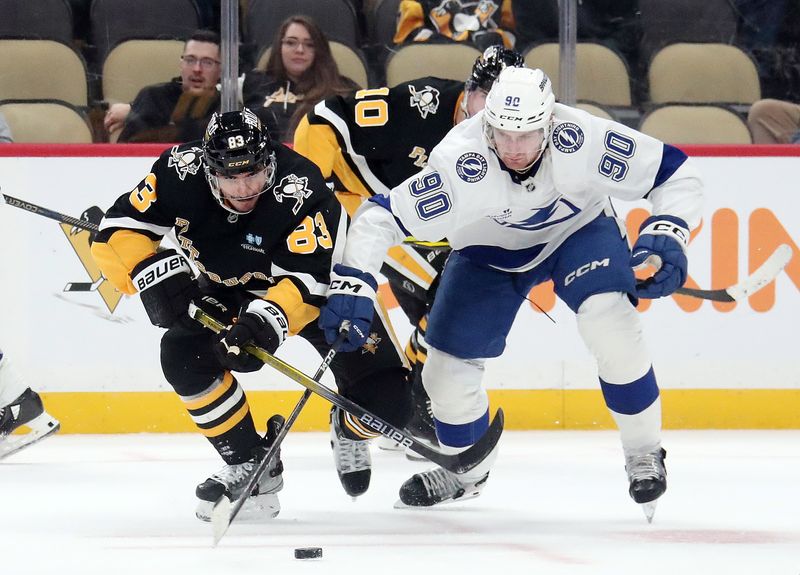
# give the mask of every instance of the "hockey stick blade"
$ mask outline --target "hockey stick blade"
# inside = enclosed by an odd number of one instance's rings
[[[245,350],[276,370],[359,419],[365,426],[383,435],[440,466],[455,473],[464,473],[475,467],[488,456],[499,440],[503,430],[504,418],[502,408],[498,409],[489,427],[480,440],[464,451],[456,454],[444,454],[425,445],[403,430],[399,430],[354,402],[344,397],[309,377],[295,368],[270,354],[261,348],[251,345],[246,345]],[[191,304],[189,311],[191,317],[213,331],[218,332],[225,328],[222,324],[199,308]]]
[[[751,295],[759,291],[775,279],[791,260],[793,255],[792,248],[786,244],[781,244],[767,259],[759,268],[741,282],[725,289],[707,290],[680,287],[675,293],[708,300],[722,302],[741,302]]]
[[[97,232],[99,228],[97,224],[69,216],[20,199],[6,194],[0,194],[4,203],[13,207],[16,207],[35,214],[64,223],[69,224],[75,227],[92,232]]]
[[[211,518],[213,537],[213,543],[215,547],[222,538],[263,475],[276,455],[284,439],[312,394],[311,389],[305,389],[301,398],[295,406],[290,415],[284,422],[268,451],[258,465],[252,472],[245,487],[237,500],[233,504],[225,495],[217,502],[212,510]],[[316,372],[313,379],[318,381],[327,370],[347,335],[348,326],[343,328],[337,340],[326,355]],[[193,317],[196,309],[193,303],[189,305],[189,313]]]
[[[96,291],[105,278],[101,276],[99,279],[94,282],[73,282],[67,283],[63,289],[64,292],[85,292]]]

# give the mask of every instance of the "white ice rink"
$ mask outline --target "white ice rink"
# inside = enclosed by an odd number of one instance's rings
[[[430,510],[396,510],[392,508],[401,481],[427,465],[409,462],[400,454],[373,449],[373,481],[368,493],[354,502],[343,493],[334,470],[327,436],[319,433],[290,433],[284,446],[285,488],[281,494],[282,512],[276,520],[259,524],[235,522],[218,547],[212,549],[210,526],[194,519],[194,486],[220,466],[215,453],[200,435],[56,436],[0,462],[0,574],[229,575],[342,574],[465,575],[474,574],[709,575],[800,575],[800,431],[667,432],[664,444],[668,451],[669,489],[660,502],[652,526],[628,496],[621,451],[616,432],[505,432],[501,455],[481,498]],[[294,547],[323,546],[322,560],[294,560]]]

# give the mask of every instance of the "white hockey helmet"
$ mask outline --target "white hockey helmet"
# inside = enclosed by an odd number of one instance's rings
[[[539,152],[534,159],[534,163],[544,150],[549,138],[555,102],[551,81],[541,69],[509,67],[502,70],[497,80],[492,87],[486,99],[483,118],[485,135],[490,146],[497,151],[495,147],[495,130],[521,133],[541,130],[542,137]]]

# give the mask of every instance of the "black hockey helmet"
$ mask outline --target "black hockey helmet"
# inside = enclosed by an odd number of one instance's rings
[[[502,70],[507,67],[525,67],[525,63],[521,54],[517,51],[504,48],[502,45],[494,45],[486,49],[481,56],[477,58],[473,66],[470,77],[466,81],[465,88],[468,92],[476,89],[480,89],[488,93],[497,78]]]
[[[268,132],[256,115],[246,107],[241,110],[213,114],[207,127],[204,138],[204,155],[206,164],[213,175],[226,177],[260,170],[274,163],[273,145]]]
[[[206,129],[203,147],[206,176],[212,192],[219,204],[228,211],[238,214],[246,213],[234,209],[224,198],[220,186],[220,178],[229,178],[243,174],[251,174],[256,175],[260,172],[264,172],[264,184],[257,196],[269,189],[274,183],[276,168],[276,160],[274,148],[268,132],[256,115],[246,107],[241,110],[213,114]]]

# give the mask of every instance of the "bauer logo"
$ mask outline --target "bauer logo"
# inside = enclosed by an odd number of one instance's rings
[[[488,166],[486,159],[480,154],[473,152],[467,152],[459,157],[456,163],[456,172],[461,179],[469,183],[474,183],[483,179],[487,172]]]
[[[584,140],[584,134],[581,128],[575,123],[565,122],[558,125],[554,130],[552,137],[553,144],[557,150],[567,154],[575,152],[582,147]]]

